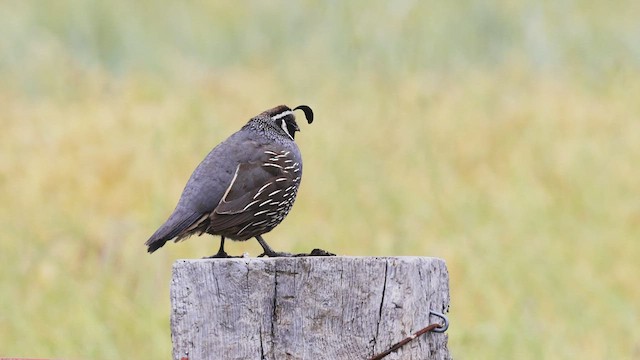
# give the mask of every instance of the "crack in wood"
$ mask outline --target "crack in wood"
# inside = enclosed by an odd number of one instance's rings
[[[383,257],[337,257],[318,259],[313,258],[253,259],[247,260],[231,259],[180,261],[175,263],[171,288],[171,334],[174,347],[173,358],[177,360],[186,355],[192,360],[210,358],[213,353],[219,359],[251,359],[272,360],[276,358],[307,359],[367,359],[383,347],[397,341],[416,325],[429,323],[428,310],[447,309],[449,300],[448,287],[448,273],[444,262],[439,259],[414,257],[387,258]],[[449,360],[446,334],[429,334],[426,339],[403,348],[400,356],[405,358]],[[212,272],[211,261],[216,261]]]
[[[264,343],[262,327],[260,327],[259,332],[260,350],[260,356],[261,360],[266,360],[265,354],[264,351]]]
[[[271,320],[271,330],[270,328],[271,336],[272,346],[275,346],[275,326],[277,319],[277,305],[278,293],[277,289],[278,281],[278,272],[277,265],[274,265],[274,291],[273,300],[272,307],[273,305]]]
[[[382,319],[382,315],[383,307],[385,296],[387,283],[388,271],[389,262],[385,261],[384,279],[383,283],[382,294],[379,309],[375,335],[372,341],[373,343],[371,351],[372,357],[376,353],[375,348],[377,344],[377,340],[379,335],[379,330]]]

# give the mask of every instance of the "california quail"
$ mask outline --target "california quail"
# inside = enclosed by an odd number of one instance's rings
[[[175,209],[164,224],[146,242],[150,254],[171,240],[180,241],[194,234],[208,233],[222,236],[219,252],[211,257],[228,257],[223,248],[225,238],[242,241],[255,237],[262,247],[266,256],[285,256],[291,254],[274,252],[261,236],[275,228],[286,216],[294,203],[302,174],[302,158],[298,147],[294,141],[295,132],[299,130],[293,112],[298,109],[303,111],[309,124],[313,121],[313,110],[304,104],[293,109],[281,104],[254,117],[237,132],[215,147],[196,168],[187,183]]]

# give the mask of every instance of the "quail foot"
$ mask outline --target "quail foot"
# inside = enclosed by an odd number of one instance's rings
[[[263,112],[249,120],[240,130],[215,147],[196,168],[187,183],[175,209],[166,221],[150,238],[145,244],[150,254],[171,240],[178,242],[194,234],[201,235],[205,233],[221,236],[219,251],[211,258],[222,258],[229,257],[224,248],[225,238],[242,241],[255,237],[263,249],[262,257],[292,256],[292,254],[274,251],[261,236],[279,225],[289,212],[295,200],[302,176],[302,160],[300,151],[294,140],[295,133],[299,130],[294,114],[295,110],[302,110],[309,124],[313,121],[313,110],[304,104],[292,109],[283,104]],[[316,248],[312,253],[298,255],[334,255]]]

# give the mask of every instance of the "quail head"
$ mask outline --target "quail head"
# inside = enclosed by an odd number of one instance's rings
[[[166,221],[150,238],[145,244],[150,254],[171,240],[180,241],[194,234],[208,233],[221,236],[219,252],[211,257],[227,257],[224,247],[225,238],[242,241],[255,237],[262,247],[265,256],[285,256],[291,254],[274,252],[261,236],[274,229],[288,214],[295,200],[302,174],[302,158],[298,147],[294,141],[295,132],[299,130],[294,114],[294,110],[302,110],[309,124],[313,121],[313,111],[309,106],[301,105],[292,110],[283,104],[263,112],[249,120],[240,130],[215,147],[196,168],[187,183],[175,209]]]

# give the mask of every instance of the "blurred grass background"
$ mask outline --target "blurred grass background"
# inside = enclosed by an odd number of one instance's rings
[[[410,1],[189,2],[56,0],[0,2],[0,228],[0,355],[87,359],[170,358],[168,286],[173,259],[206,256],[217,251],[218,239],[207,236],[168,246],[150,257],[142,244],[168,216],[193,168],[214,145],[236,130],[252,116],[279,103],[312,105],[317,121],[303,128],[297,140],[305,156],[305,178],[294,210],[285,222],[265,238],[277,249],[304,252],[318,246],[344,255],[413,255],[442,257],[447,261],[451,278],[450,348],[457,359],[640,359],[640,4],[636,1]],[[229,244],[228,252],[259,254],[255,241]]]

